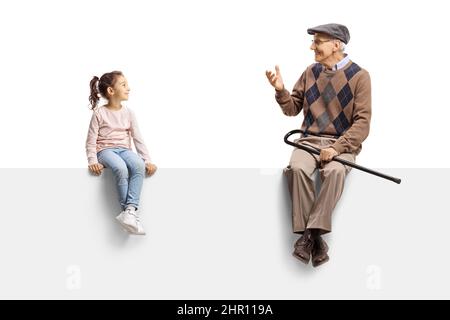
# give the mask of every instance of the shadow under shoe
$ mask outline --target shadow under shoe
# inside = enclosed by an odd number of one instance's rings
[[[319,236],[315,238],[313,248],[311,254],[312,252],[312,263],[313,267],[317,267],[325,263],[329,260],[329,257],[327,253],[329,249],[328,246],[324,240]]]
[[[314,241],[310,233],[307,229],[302,236],[296,241],[295,246],[294,252],[291,254],[295,257],[304,263],[307,264],[309,263],[311,257],[311,253],[313,249],[314,245]]]

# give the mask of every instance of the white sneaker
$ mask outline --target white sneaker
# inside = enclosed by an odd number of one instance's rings
[[[121,212],[116,218],[123,228],[130,233],[134,233],[138,231],[138,226],[136,220],[135,213],[131,210],[127,209],[127,210]]]
[[[138,212],[136,211],[134,211],[133,214],[135,217],[135,222],[137,227],[135,231],[132,232],[133,234],[138,235],[146,235],[146,232],[145,232],[143,227],[140,221],[140,217]]]
[[[137,211],[131,211],[130,215],[131,214],[134,218],[134,221],[136,228],[130,231],[128,231],[132,234],[134,234],[140,236],[145,236],[145,233],[144,228],[142,225],[141,220]]]

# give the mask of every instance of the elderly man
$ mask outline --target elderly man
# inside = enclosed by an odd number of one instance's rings
[[[327,243],[320,236],[331,231],[331,218],[332,212],[342,193],[346,176],[351,168],[332,160],[335,156],[353,162],[361,150],[362,142],[368,137],[371,115],[371,85],[369,73],[350,60],[344,49],[350,38],[349,30],[341,24],[327,24],[308,29],[307,33],[314,36],[310,49],[314,51],[316,63],[307,68],[296,83],[291,94],[285,89],[279,67],[275,66],[275,72],[266,71],[267,78],[276,91],[275,98],[286,116],[296,116],[303,110],[304,118],[301,128],[306,133],[296,142],[310,145],[321,149],[320,156],[312,154],[300,149],[295,149],[292,154],[289,165],[284,171],[288,181],[292,201],[293,231],[303,235],[295,242],[293,255],[306,264],[311,260],[314,267],[319,266],[329,260]],[[318,168],[321,182],[320,192],[315,193],[315,176]]]

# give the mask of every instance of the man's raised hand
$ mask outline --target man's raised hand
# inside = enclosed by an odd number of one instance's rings
[[[280,70],[278,65],[276,65],[275,68],[275,73],[272,73],[274,72],[268,70],[266,71],[266,75],[270,83],[276,90],[280,91],[284,89],[284,84],[281,75]]]

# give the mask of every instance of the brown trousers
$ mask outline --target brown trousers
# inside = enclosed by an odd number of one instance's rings
[[[296,148],[293,152],[290,161],[290,165],[284,171],[288,181],[289,190],[292,201],[293,232],[297,233],[301,233],[307,229],[313,228],[322,230],[321,233],[326,233],[331,231],[331,218],[332,212],[341,196],[344,186],[344,181],[351,168],[335,161],[331,161],[320,166],[319,156],[311,154],[306,151]],[[296,142],[307,144],[314,146],[321,149],[331,146],[337,139],[334,138],[310,136],[299,138]],[[343,153],[338,157],[355,163],[355,155],[348,153]],[[316,181],[315,177],[318,168],[321,182],[321,188],[317,195],[315,189]]]

